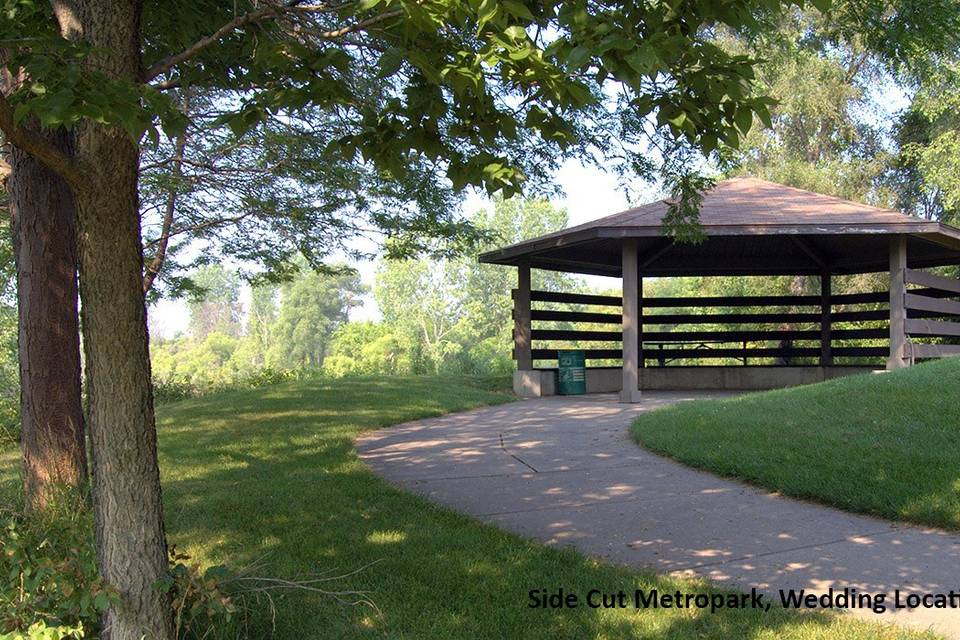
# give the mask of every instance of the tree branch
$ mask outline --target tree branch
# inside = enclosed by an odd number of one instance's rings
[[[144,73],[142,80],[148,82],[177,65],[191,58],[216,43],[224,37],[239,29],[250,24],[254,24],[277,17],[285,10],[283,6],[267,6],[239,16],[223,25],[212,34],[197,41],[179,53],[167,57],[151,65]]]
[[[275,19],[286,13],[315,13],[329,11],[335,8],[325,4],[303,5],[294,0],[286,4],[269,6],[248,12],[226,23],[210,35],[200,39],[179,53],[167,57],[151,65],[143,74],[142,81],[148,83],[179,64],[188,60],[215,44],[228,35],[246,26]],[[391,18],[399,17],[404,12],[400,9],[395,9],[338,29],[319,33],[318,37],[325,39],[335,39],[362,30]],[[161,83],[158,88],[168,88],[165,83]]]
[[[171,186],[167,197],[161,231],[157,243],[157,248],[152,260],[146,269],[143,278],[143,293],[149,292],[165,261],[175,212],[179,185],[175,183],[182,175],[182,166],[186,143],[186,133],[181,133],[177,139],[172,171],[175,181]]]
[[[6,136],[7,141],[19,147],[37,159],[59,175],[75,189],[82,188],[89,180],[77,159],[65,153],[36,133],[14,123],[13,111],[6,97],[0,92],[0,128]]]

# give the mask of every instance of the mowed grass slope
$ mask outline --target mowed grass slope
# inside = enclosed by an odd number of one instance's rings
[[[354,453],[353,438],[361,432],[421,417],[509,401],[509,396],[489,390],[497,385],[420,378],[300,382],[182,402],[159,408],[159,439],[168,535],[172,543],[204,565],[226,564],[236,569],[255,564],[257,575],[294,579],[325,571],[335,575],[361,570],[342,580],[322,585],[329,590],[363,590],[377,607],[343,605],[331,596],[297,591],[276,596],[274,612],[262,601],[258,616],[244,631],[247,637],[301,638],[621,638],[676,639],[701,638],[805,639],[917,638],[920,634],[828,615],[730,610],[716,615],[694,610],[532,610],[527,607],[529,589],[558,587],[583,594],[594,587],[611,591],[658,588],[665,591],[711,591],[706,584],[608,566],[570,551],[542,546],[443,509],[393,487],[373,475]],[[15,475],[6,470],[6,490]]]
[[[808,386],[755,394],[725,400],[691,402],[652,412],[635,420],[633,436],[643,446],[687,464],[737,478],[796,497],[815,500],[849,510],[960,531],[960,359],[946,359],[895,372],[851,377]]]

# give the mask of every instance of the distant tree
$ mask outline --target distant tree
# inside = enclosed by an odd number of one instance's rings
[[[246,337],[251,344],[250,349],[253,359],[252,365],[260,366],[266,364],[266,354],[271,344],[273,328],[277,318],[278,310],[278,286],[271,283],[257,283],[251,289],[251,301],[247,316]]]
[[[240,316],[242,308],[239,301],[240,289],[240,277],[219,264],[210,264],[197,269],[192,276],[194,289],[188,302],[191,335],[198,341],[204,340],[207,335],[215,331],[237,337],[241,329]]]
[[[762,56],[765,60],[755,68],[759,90],[778,101],[770,109],[770,128],[752,128],[739,147],[728,154],[737,173],[745,173],[807,189],[883,206],[899,206],[915,210],[918,172],[910,180],[909,166],[919,167],[919,157],[897,156],[918,132],[916,117],[909,127],[903,122],[891,132],[890,121],[879,117],[886,111],[881,90],[886,87],[911,95],[917,91],[924,71],[956,56],[960,23],[960,4],[951,1],[931,2],[918,12],[914,0],[835,0],[829,13],[821,13],[797,8],[779,15],[778,20],[757,31],[718,30],[717,43],[733,53]],[[906,170],[890,178],[898,163]]]
[[[332,377],[340,377],[348,375],[379,375],[408,374],[412,372],[409,349],[405,349],[401,338],[396,335],[390,325],[383,322],[361,321],[347,323],[338,328],[332,339],[328,357],[324,360],[323,372]]]
[[[279,313],[271,331],[272,345],[268,354],[268,362],[285,368],[321,366],[334,332],[348,320],[349,311],[360,304],[359,297],[363,290],[358,276],[354,272],[320,273],[309,270],[305,267],[293,280],[281,286]]]
[[[919,73],[920,88],[914,97],[909,108],[902,114],[897,124],[896,133],[900,151],[890,179],[899,188],[900,206],[926,218],[956,223],[960,215],[960,52],[950,57],[939,58]]]
[[[512,300],[511,291],[516,285],[516,273],[513,269],[479,263],[473,254],[452,259],[405,261],[382,261],[378,269],[374,294],[385,323],[397,333],[409,354],[409,360],[415,373],[433,373],[445,369],[466,373],[507,372],[511,365]],[[542,199],[496,198],[492,210],[481,210],[471,219],[474,225],[490,237],[480,248],[484,250],[537,236],[564,228],[568,221],[567,212]],[[533,270],[532,284],[535,289],[574,292],[583,286],[576,278],[560,272]]]

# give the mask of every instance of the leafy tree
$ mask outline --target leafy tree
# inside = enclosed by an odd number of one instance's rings
[[[413,372],[408,350],[388,324],[368,321],[346,323],[338,328],[333,337],[330,347],[330,355],[324,360],[323,373],[332,377],[339,377],[355,375],[384,375],[407,374]]]
[[[246,331],[246,336],[251,344],[249,357],[251,365],[263,367],[266,363],[266,355],[273,338],[273,330],[277,317],[277,305],[278,289],[276,285],[267,283],[260,283],[252,287],[250,308],[248,312]]]
[[[190,330],[193,337],[198,340],[202,340],[209,334],[216,331],[237,337],[240,333],[240,280],[236,273],[230,271],[218,264],[202,266],[194,272],[192,279],[194,292],[188,303],[190,315]]]
[[[766,116],[764,99],[751,95],[752,59],[730,56],[702,40],[711,24],[754,25],[757,11],[780,3],[756,0],[670,4],[637,2],[600,5],[584,2],[510,3],[391,0],[309,5],[295,1],[247,4],[78,0],[71,5],[7,2],[0,27],[5,72],[21,81],[0,94],[0,127],[8,142],[42,162],[69,183],[77,203],[84,344],[86,354],[98,556],[103,577],[121,592],[121,604],[110,608],[104,624],[116,638],[172,636],[169,603],[153,587],[165,573],[166,560],[149,370],[138,198],[139,137],[160,125],[173,134],[185,130],[189,117],[168,94],[180,87],[217,87],[236,94],[235,107],[222,117],[239,135],[264,120],[267,113],[292,113],[311,106],[350,114],[357,127],[329,149],[330,154],[364,158],[397,177],[418,158],[444,171],[456,190],[472,183],[512,194],[528,176],[541,175],[566,154],[586,154],[602,139],[633,167],[649,167],[629,143],[648,134],[638,120],[616,118],[612,107],[629,107],[638,117],[651,113],[669,134],[710,150],[720,141],[734,144],[756,113]],[[76,152],[68,155],[23,124],[32,116],[45,127],[76,127]],[[429,215],[416,218],[396,246],[446,227],[452,222]],[[382,77],[383,100],[367,100],[353,80]],[[603,84],[619,82],[618,104],[608,104]]]
[[[514,270],[492,265],[482,265],[471,255],[454,259],[382,262],[378,270],[374,293],[385,323],[396,332],[409,352],[413,373],[434,373],[444,370],[466,373],[505,373],[511,369],[512,301],[511,290],[516,286]],[[471,221],[490,238],[483,249],[509,244],[564,228],[568,221],[568,213],[541,199],[495,198],[493,209],[479,211]],[[583,287],[575,277],[558,272],[533,270],[532,287],[552,291],[575,291]]]
[[[759,89],[778,101],[771,109],[771,128],[750,130],[738,151],[731,154],[737,173],[746,173],[807,189],[885,206],[898,204],[913,209],[904,199],[904,192],[914,189],[907,178],[889,179],[897,149],[906,142],[903,135],[895,136],[892,154],[884,120],[878,120],[877,89],[886,85],[913,92],[917,67],[927,65],[929,59],[952,55],[957,45],[956,26],[960,24],[960,4],[938,1],[918,12],[911,0],[837,0],[826,15],[798,9],[782,14],[776,28],[753,32],[722,32],[717,42],[732,52],[764,56],[764,62],[756,67]]]
[[[273,342],[267,358],[268,362],[285,368],[308,367],[320,367],[327,353],[328,346],[334,332],[347,321],[350,309],[360,304],[358,297],[362,292],[362,285],[354,272],[320,273],[305,270],[298,277],[281,287],[279,312],[272,330]]]
[[[960,121],[960,55],[940,60],[935,67],[926,71],[921,78],[921,86],[910,106],[899,120],[896,131],[900,152],[891,175],[891,181],[899,187],[900,205],[926,218],[955,222],[960,211]]]

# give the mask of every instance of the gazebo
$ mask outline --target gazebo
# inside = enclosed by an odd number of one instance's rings
[[[960,263],[960,228],[753,178],[723,180],[705,194],[699,217],[706,239],[698,244],[680,243],[664,235],[661,223],[670,203],[662,200],[480,255],[480,262],[518,267],[518,285],[514,292],[514,390],[522,396],[555,394],[556,342],[593,345],[585,349],[587,361],[621,361],[621,366],[587,367],[587,392],[619,392],[623,402],[638,401],[643,389],[761,389],[801,384],[874,369],[903,367],[921,359],[960,355],[960,344],[952,344],[960,334],[960,281],[923,270]],[[718,275],[746,276],[805,275],[820,277],[820,292],[816,295],[668,298],[643,297],[643,278]],[[531,269],[622,277],[622,296],[601,296],[531,290]],[[832,295],[832,275],[889,272],[889,290]],[[550,308],[533,308],[538,302]]]

